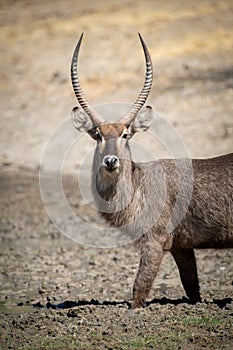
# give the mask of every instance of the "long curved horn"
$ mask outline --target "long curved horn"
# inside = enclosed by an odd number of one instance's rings
[[[77,69],[78,64],[78,60],[79,52],[83,36],[83,33],[82,33],[74,51],[72,59],[71,68],[71,78],[73,89],[75,93],[77,99],[80,105],[90,118],[95,126],[103,122],[102,118],[87,101],[84,96],[83,92],[81,88],[78,76],[78,67]]]
[[[152,61],[149,52],[145,43],[140,34],[141,33],[138,33],[143,49],[145,57],[146,63],[146,72],[144,85],[137,99],[131,107],[127,115],[120,119],[119,122],[123,123],[124,124],[130,124],[136,116],[139,111],[143,106],[149,95],[152,86],[153,76],[153,72]]]

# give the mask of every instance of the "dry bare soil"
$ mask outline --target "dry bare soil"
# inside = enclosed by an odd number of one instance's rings
[[[75,101],[69,80],[69,68],[71,55],[78,36],[85,30],[85,37],[80,64],[82,84],[90,100],[95,104],[119,102],[127,103],[134,100],[143,82],[144,63],[136,32],[142,33],[150,49],[155,69],[155,80],[149,103],[176,128],[192,157],[208,157],[232,151],[232,102],[233,70],[232,65],[233,43],[232,34],[233,12],[232,1],[181,1],[177,2],[155,1],[62,1],[0,1],[1,74],[0,183],[0,227],[1,231],[0,240],[0,349],[205,349],[233,349],[233,330],[232,326],[233,256],[230,250],[205,250],[196,252],[201,291],[203,302],[192,306],[185,298],[176,267],[170,255],[165,257],[146,307],[129,313],[132,286],[138,263],[137,253],[132,246],[104,249],[81,246],[62,235],[47,216],[40,197],[38,169],[44,147],[56,128],[68,117]],[[95,145],[85,135],[81,147],[67,159],[63,180],[66,196],[74,208],[78,209],[88,223],[95,224],[95,217],[85,204],[76,184],[77,170],[83,158]],[[156,152],[156,157],[168,156],[167,150],[159,144],[152,145],[151,140],[140,135],[137,140]]]

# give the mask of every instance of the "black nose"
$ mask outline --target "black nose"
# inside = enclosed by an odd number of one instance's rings
[[[114,156],[106,155],[108,156],[105,156],[103,160],[103,164],[107,169],[112,170],[118,167],[119,165],[119,161],[118,157]]]

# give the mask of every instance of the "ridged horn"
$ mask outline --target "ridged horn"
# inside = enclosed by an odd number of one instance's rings
[[[145,57],[146,65],[146,72],[144,85],[137,99],[131,107],[128,113],[122,118],[118,121],[126,125],[131,123],[134,119],[139,111],[143,106],[149,95],[152,86],[153,76],[153,72],[152,61],[149,52],[145,43],[140,34],[139,32],[138,34],[141,42]]]
[[[82,33],[77,44],[73,54],[71,65],[71,79],[74,92],[79,103],[82,108],[87,114],[90,118],[93,123],[94,127],[95,126],[99,124],[104,121],[103,120],[101,116],[100,116],[88,102],[84,96],[84,94],[80,85],[78,74],[78,62],[79,52],[83,36],[83,33]]]

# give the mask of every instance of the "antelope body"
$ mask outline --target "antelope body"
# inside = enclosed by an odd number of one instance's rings
[[[143,107],[151,88],[153,75],[151,58],[145,43],[139,34],[146,61],[146,76],[144,85],[137,99],[130,109],[126,116],[113,123],[105,122],[87,101],[84,96],[78,78],[77,67],[78,57],[82,35],[75,49],[71,66],[71,75],[74,91],[82,109],[75,107],[72,112],[73,122],[78,131],[86,131],[97,143],[93,162],[92,177],[92,186],[95,199],[101,214],[112,226],[117,227],[136,239],[136,243],[140,250],[140,263],[138,272],[134,283],[132,308],[143,306],[160,266],[163,257],[166,251],[170,251],[173,256],[178,267],[182,283],[188,297],[194,303],[201,300],[200,295],[194,248],[233,248],[233,180],[232,176],[233,166],[233,153],[209,159],[195,159],[191,160],[193,174],[192,193],[184,215],[172,231],[167,230],[168,224],[173,212],[179,188],[180,174],[184,190],[190,186],[189,173],[178,174],[176,160],[166,159],[141,164],[133,162],[130,151],[129,140],[137,131],[145,131],[150,127],[153,112],[150,106]],[[187,204],[185,196],[180,206]]]

